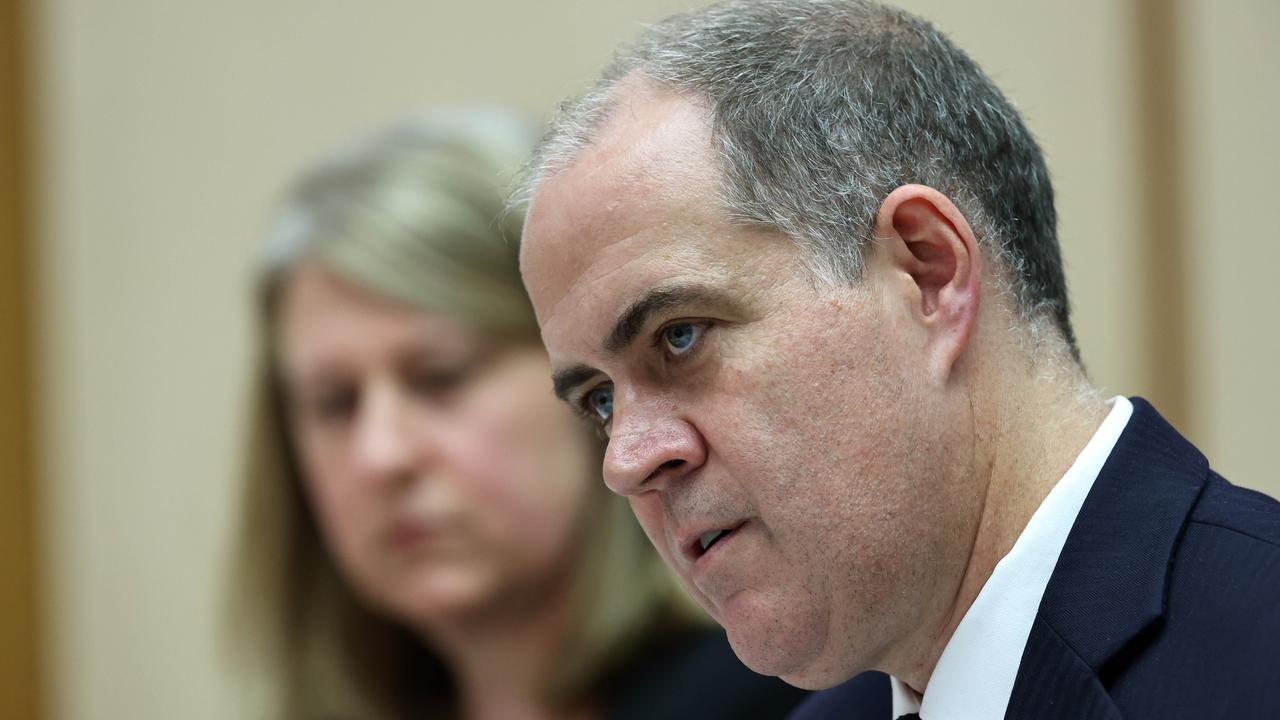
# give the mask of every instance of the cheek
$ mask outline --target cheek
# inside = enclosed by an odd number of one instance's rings
[[[875,562],[879,546],[866,544],[858,534],[873,526],[883,533],[912,505],[902,479],[911,477],[913,455],[918,453],[909,418],[915,409],[911,389],[889,344],[873,324],[854,325],[839,331],[841,319],[814,314],[809,321],[790,323],[786,333],[770,339],[767,348],[794,348],[790,353],[765,352],[754,358],[744,355],[725,369],[714,404],[720,422],[708,423],[708,440],[728,466],[728,475],[738,478],[778,540],[800,567],[815,560],[813,547],[827,547],[826,555],[841,555],[839,548],[862,547],[862,562]]]
[[[571,534],[586,498],[589,487],[587,447],[568,422],[561,422],[557,405],[534,403],[525,398],[508,396],[477,398],[457,424],[450,454],[459,477],[466,479],[466,486],[459,490],[471,497],[477,514],[485,516],[492,532],[505,539],[514,553],[530,552],[542,555],[557,553]]]
[[[371,484],[361,482],[345,471],[340,455],[314,443],[300,442],[303,491],[324,542],[346,573],[358,577],[367,577],[376,573],[378,558],[369,552],[381,520]]]

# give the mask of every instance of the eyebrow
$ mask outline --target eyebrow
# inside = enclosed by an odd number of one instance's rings
[[[703,285],[690,284],[654,288],[648,291],[630,305],[620,316],[603,345],[605,351],[611,355],[617,355],[635,340],[654,313],[671,308],[696,302],[723,302],[724,295]]]
[[[617,355],[633,342],[654,314],[667,309],[697,302],[723,304],[727,302],[725,294],[701,284],[682,284],[651,289],[627,307],[621,314],[603,344],[604,351],[610,355]],[[553,385],[556,396],[566,402],[572,390],[600,372],[596,369],[585,364],[576,364],[553,372]]]
[[[588,365],[578,364],[554,371],[552,378],[554,391],[557,398],[566,403],[570,402],[569,395],[572,390],[600,372]]]

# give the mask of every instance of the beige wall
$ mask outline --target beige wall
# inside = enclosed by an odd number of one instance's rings
[[[1280,138],[1275,130],[1280,119],[1280,4],[1270,0],[1232,0],[1223,3],[1187,2],[1184,22],[1186,137],[1189,184],[1187,197],[1190,281],[1185,289],[1192,298],[1191,336],[1192,406],[1195,416],[1194,436],[1219,471],[1234,481],[1280,496],[1280,474],[1268,454],[1280,440],[1280,304],[1275,290],[1280,264],[1280,226],[1268,216],[1277,206],[1276,172],[1280,169]]]
[[[539,113],[589,77],[616,41],[685,2],[413,2],[355,3],[135,0],[48,0],[37,7],[42,148],[40,275],[46,489],[43,528],[49,571],[50,664],[55,712],[66,719],[235,717],[225,675],[215,661],[217,601],[229,526],[248,349],[246,294],[260,230],[272,198],[299,166],[329,147],[428,102],[503,100]],[[1046,148],[1060,196],[1063,238],[1084,354],[1097,380],[1112,392],[1147,391],[1133,278],[1139,271],[1136,156],[1131,13],[1125,3],[916,0],[907,4],[935,18],[983,63],[1021,107]],[[1278,266],[1276,233],[1266,221],[1265,172],[1279,166],[1269,120],[1278,114],[1275,4],[1257,0],[1228,15],[1195,4],[1189,34],[1190,164],[1195,169],[1193,323],[1196,428],[1218,464],[1246,485],[1269,482],[1261,452],[1275,435],[1272,410],[1280,401],[1272,360],[1278,350],[1273,301],[1262,273]]]
[[[1129,209],[1137,203],[1133,143],[1137,113],[1131,99],[1136,78],[1131,46],[1132,14],[1127,5],[1109,0],[1082,0],[1072,3],[1033,3],[1004,0],[959,3],[949,0],[906,0],[900,4],[934,21],[979,62],[1020,109],[1046,153],[1057,195],[1059,230],[1070,286],[1074,322],[1083,356],[1095,382],[1111,394],[1149,392],[1142,384],[1142,356],[1138,349],[1139,317],[1125,280],[1137,271],[1137,244],[1123,240],[1137,233],[1136,217]]]
[[[540,110],[584,80],[637,21],[671,11],[678,3],[654,3],[643,13],[627,2],[451,3],[410,1],[377,3],[130,0],[47,0],[38,9],[44,156],[42,270],[48,487],[44,531],[50,561],[52,703],[58,717],[90,720],[235,717],[234,704],[215,662],[217,604],[230,516],[247,360],[247,290],[259,236],[271,200],[300,166],[324,150],[428,102],[502,100]]]

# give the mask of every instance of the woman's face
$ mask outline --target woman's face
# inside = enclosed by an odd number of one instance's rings
[[[579,425],[550,393],[546,355],[539,347],[496,348],[450,317],[417,309],[356,286],[313,262],[303,262],[287,276],[278,315],[278,356],[291,430],[310,502],[329,547],[346,577],[367,600],[416,627],[525,606],[536,594],[563,584],[557,575],[571,564],[578,539],[574,534],[591,490],[589,447]]]

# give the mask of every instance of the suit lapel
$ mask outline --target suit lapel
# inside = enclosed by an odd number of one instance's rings
[[[1025,648],[1017,679],[1004,717],[1011,720],[1119,720],[1122,716],[1096,674],[1043,619],[1038,617],[1034,622]]]
[[[1106,691],[1106,684],[1140,647],[1147,631],[1156,632],[1164,612],[1166,584],[1171,557],[1187,517],[1206,481],[1208,462],[1143,399],[1133,398],[1134,413],[1091,489],[1072,528],[1044,593],[1012,692],[1007,718],[1120,718]]]

